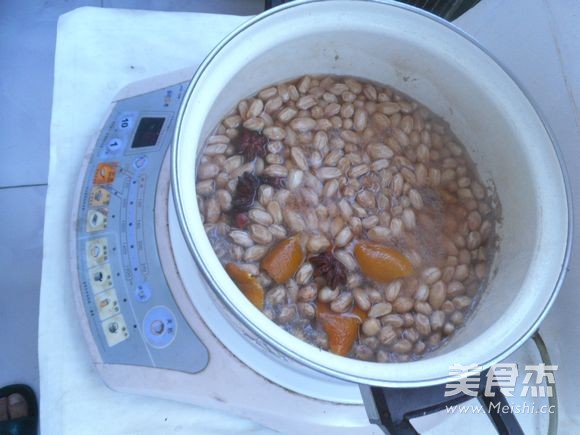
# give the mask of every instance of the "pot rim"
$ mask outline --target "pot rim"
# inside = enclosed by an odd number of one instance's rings
[[[307,4],[320,3],[330,0],[301,0],[288,3],[262,13],[246,21],[224,38],[207,56],[197,70],[191,81],[184,97],[176,122],[176,128],[172,144],[171,167],[171,186],[180,227],[193,258],[211,289],[219,298],[241,324],[246,326],[263,341],[294,360],[308,367],[331,376],[364,384],[394,387],[414,387],[441,384],[452,379],[451,375],[435,377],[413,381],[401,381],[370,378],[366,376],[358,376],[343,372],[326,364],[320,364],[306,357],[299,351],[287,348],[273,339],[270,335],[254,325],[231,301],[215,280],[195,242],[182,201],[182,190],[178,174],[178,155],[179,139],[186,110],[191,97],[203,74],[213,60],[228,43],[249,28],[275,14]],[[508,68],[471,36],[453,24],[437,16],[417,8],[401,3],[388,0],[353,0],[362,3],[380,4],[405,10],[433,21],[454,32],[478,49],[501,69],[515,85],[527,100],[537,115],[550,140],[561,172],[565,193],[565,203],[567,224],[564,253],[556,281],[548,299],[538,316],[531,322],[529,327],[509,347],[479,364],[484,369],[506,358],[525,342],[535,332],[553,304],[564,280],[571,253],[571,242],[573,234],[573,215],[571,191],[568,174],[563,157],[553,132],[535,101]],[[328,362],[347,359],[327,352]],[[348,362],[361,366],[378,363],[358,361],[349,358]],[[396,363],[408,365],[417,363],[418,362]],[[305,346],[312,346],[296,338]]]

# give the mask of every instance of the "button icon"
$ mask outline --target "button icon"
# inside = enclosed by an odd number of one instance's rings
[[[120,309],[116,292],[114,288],[100,293],[95,296],[95,300],[99,315],[100,319],[103,320],[108,318],[119,313]]]
[[[111,269],[109,264],[103,264],[89,269],[90,284],[94,294],[99,293],[112,287],[113,284],[112,279],[112,274]]]
[[[115,180],[117,168],[117,162],[113,162],[111,163],[99,163],[96,170],[94,178],[94,184],[111,184]]]
[[[150,288],[148,284],[146,283],[142,283],[137,286],[134,293],[135,294],[135,298],[140,302],[147,302],[150,298],[152,293]]]
[[[86,254],[87,266],[90,268],[107,262],[108,258],[108,242],[106,238],[98,238],[86,242]]]
[[[104,206],[108,205],[110,200],[110,192],[103,187],[99,186],[93,186],[90,193],[89,198],[89,204],[91,207]]]
[[[164,323],[160,320],[156,320],[151,323],[151,333],[154,335],[162,335],[165,329]]]
[[[108,346],[111,347],[129,338],[129,333],[123,316],[120,314],[102,322],[102,327]]]
[[[124,144],[124,141],[118,138],[114,138],[110,140],[109,140],[106,145],[109,150],[114,152],[119,150],[123,148]]]
[[[133,165],[135,169],[139,170],[145,167],[148,161],[148,158],[145,156],[139,156],[133,161]]]
[[[107,226],[107,220],[108,210],[103,208],[103,209],[92,210],[92,209],[88,211],[87,216],[86,232],[93,232],[100,231],[104,230]]]

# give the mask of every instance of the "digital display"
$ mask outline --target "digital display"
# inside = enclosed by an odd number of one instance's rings
[[[139,123],[131,148],[139,148],[155,146],[157,142],[165,120],[163,117],[142,117]]]

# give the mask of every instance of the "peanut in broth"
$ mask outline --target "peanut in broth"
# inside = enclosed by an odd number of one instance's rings
[[[494,251],[494,230],[500,208],[480,182],[475,166],[446,123],[417,102],[390,87],[351,77],[331,76],[307,76],[266,88],[241,102],[223,120],[207,140],[198,164],[197,196],[208,237],[222,265],[233,263],[248,273],[253,285],[263,288],[263,313],[285,330],[315,346],[364,361],[391,362],[415,360],[443,345],[468,318],[486,283]],[[379,282],[363,272],[354,246],[364,243],[399,254],[410,273],[403,273],[386,282]],[[280,242],[294,237],[303,255],[297,263],[275,263],[273,268],[264,267],[266,259]],[[288,271],[291,277],[279,282],[275,269]],[[345,324],[350,330],[335,330]],[[342,337],[349,342],[336,343]]]

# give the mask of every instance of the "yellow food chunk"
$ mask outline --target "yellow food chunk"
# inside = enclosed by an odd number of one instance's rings
[[[330,351],[341,356],[346,356],[350,351],[356,339],[357,339],[360,320],[356,317],[352,315],[343,315],[326,312],[319,314],[318,319],[327,335]]]
[[[399,278],[410,276],[414,272],[413,267],[409,260],[402,254],[395,249],[377,244],[363,241],[356,244],[354,250],[354,254],[358,262],[362,272],[367,276],[377,282],[387,282]]]
[[[359,313],[355,313],[356,308],[352,312],[340,314],[332,312],[328,303],[317,301],[317,318],[327,335],[329,347],[332,352],[338,355],[347,356],[358,336],[359,327],[363,319],[360,318]]]
[[[251,274],[234,263],[228,263],[225,267],[226,271],[242,292],[258,309],[263,310],[264,308],[264,290],[256,278],[256,277]]]
[[[284,283],[294,275],[304,260],[304,254],[300,245],[299,237],[295,236],[279,243],[270,250],[263,259],[260,266],[266,271],[271,278],[279,284]]]

